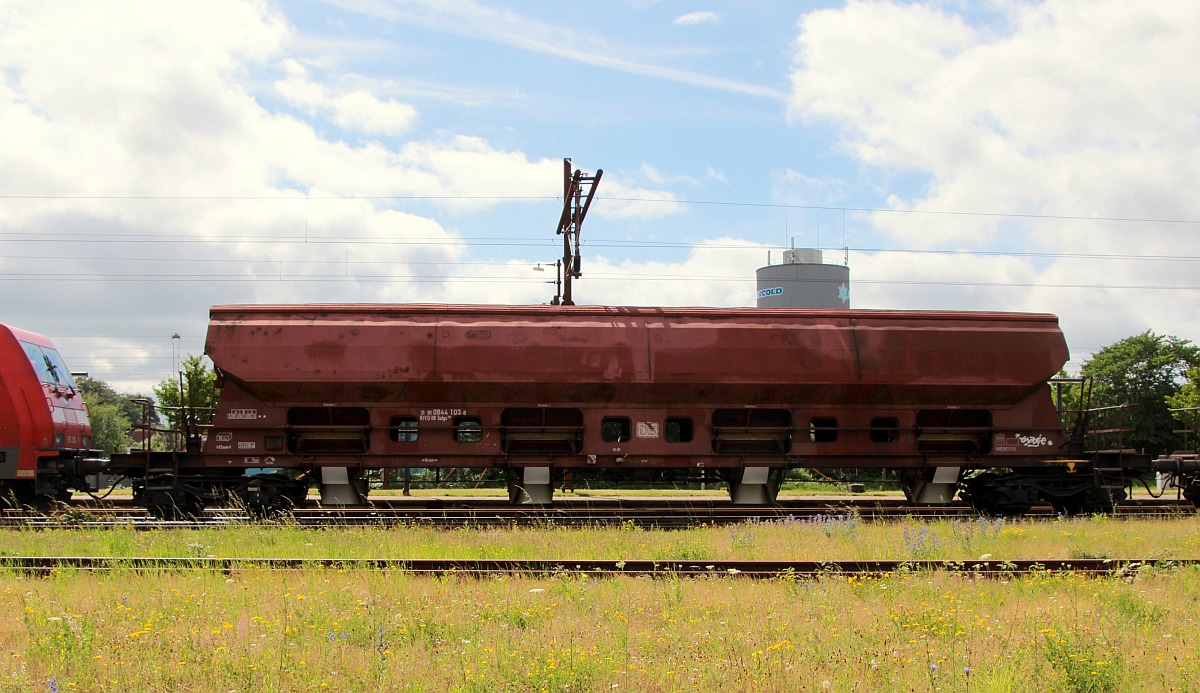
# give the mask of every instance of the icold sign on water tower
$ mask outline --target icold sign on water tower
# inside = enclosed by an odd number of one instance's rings
[[[823,264],[821,251],[810,249],[793,249],[783,252],[783,264],[769,265],[757,270],[757,306],[764,308],[849,308],[849,269],[844,265]]]

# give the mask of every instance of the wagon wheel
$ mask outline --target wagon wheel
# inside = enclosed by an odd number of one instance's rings
[[[1085,495],[1082,512],[1092,514],[1113,514],[1116,504],[1126,498],[1125,488],[1098,487],[1093,489]]]
[[[178,520],[194,518],[203,512],[204,506],[202,501],[191,493],[182,492],[177,495],[168,491],[158,491],[147,494],[145,505],[148,511],[154,518],[169,520]]]
[[[18,510],[29,508],[35,504],[35,496],[32,482],[0,482],[0,507]]]
[[[1189,501],[1200,510],[1200,479],[1194,479],[1189,485],[1183,488],[1182,493],[1185,500]]]
[[[40,512],[52,511],[70,503],[73,495],[69,489],[61,488],[56,490],[53,494],[41,493],[36,493],[34,482],[9,482],[0,484],[0,507],[9,508],[16,510],[29,509]]]
[[[1081,492],[1065,496],[1047,498],[1050,504],[1056,513],[1067,516],[1071,516],[1083,514],[1088,511],[1089,505],[1086,492]]]

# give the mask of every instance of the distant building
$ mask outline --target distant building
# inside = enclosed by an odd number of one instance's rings
[[[850,292],[849,269],[846,265],[822,264],[822,251],[814,249],[792,249],[784,251],[782,264],[770,264],[757,270],[757,308],[850,308]]]

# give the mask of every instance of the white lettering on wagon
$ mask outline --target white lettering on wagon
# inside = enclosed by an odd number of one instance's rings
[[[419,420],[423,422],[444,422],[448,421],[453,417],[464,416],[468,412],[464,409],[429,409],[427,410],[420,410],[419,415]]]
[[[1026,447],[1035,448],[1046,446],[1050,446],[1051,442],[1044,435],[1032,436],[1025,436],[1020,434],[1016,434],[1016,437],[1021,444]]]
[[[652,422],[638,421],[636,424],[636,430],[635,434],[637,438],[646,439],[656,439],[660,437],[660,430],[658,422]]]
[[[258,417],[257,409],[231,409],[227,414],[227,420],[256,420]]]
[[[1051,447],[1054,443],[1044,435],[1030,435],[1014,434],[1010,435],[998,433],[994,436],[993,453],[1015,453],[1021,448],[1028,449],[1032,448]]]

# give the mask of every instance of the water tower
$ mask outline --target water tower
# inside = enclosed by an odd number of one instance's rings
[[[782,264],[770,264],[757,270],[757,308],[850,308],[850,296],[849,269],[846,265],[824,264],[820,249],[792,249],[784,251]]]

